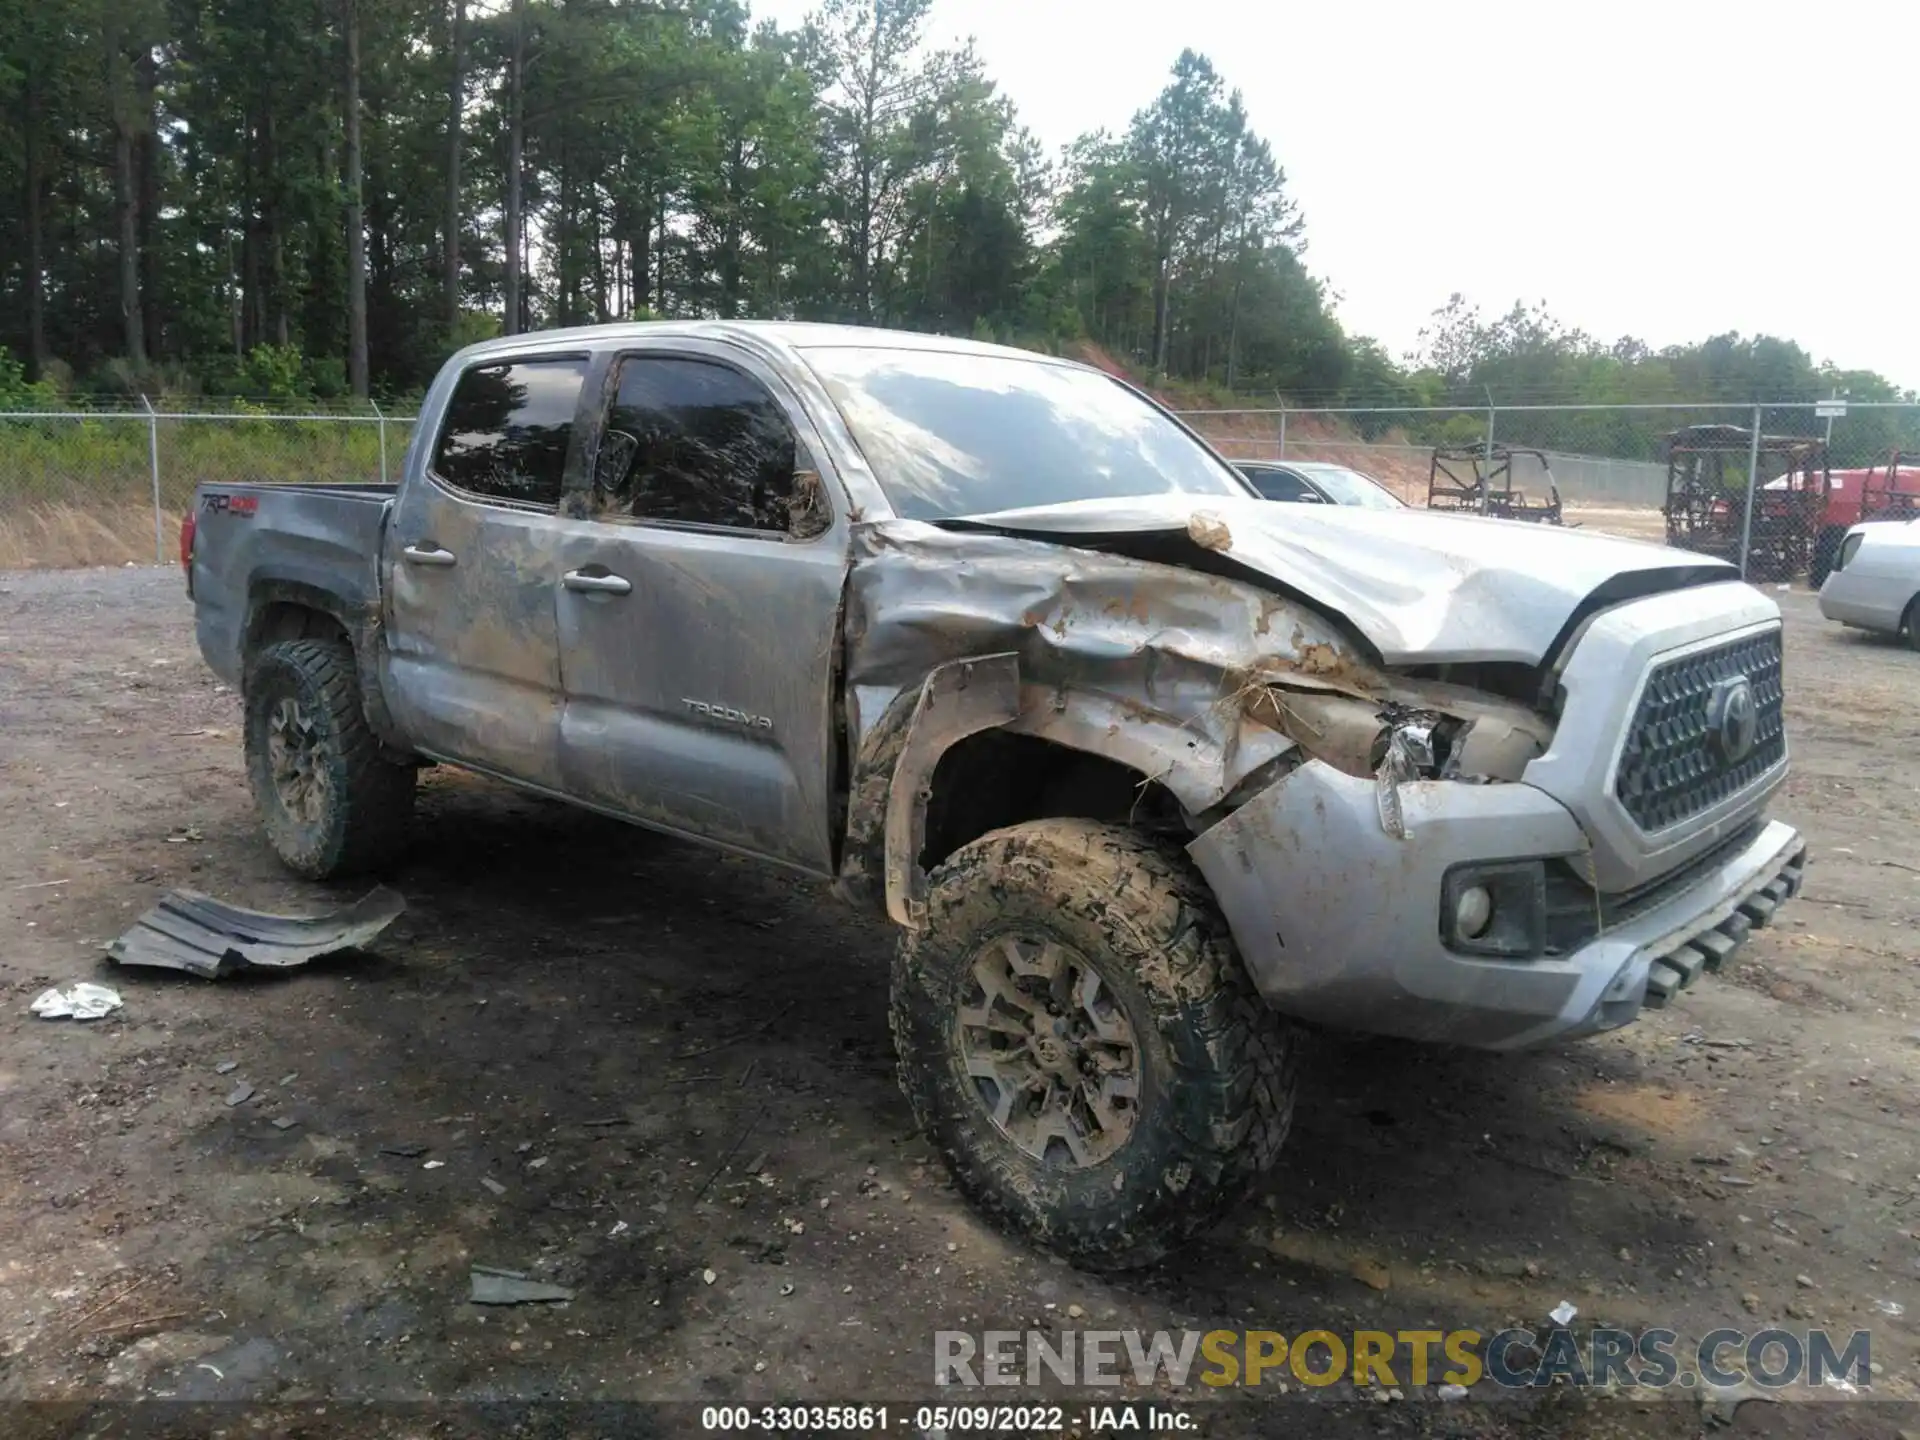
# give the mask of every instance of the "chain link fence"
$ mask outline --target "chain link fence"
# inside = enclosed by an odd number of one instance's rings
[[[1920,512],[1920,404],[1828,401],[1773,404],[1535,405],[1435,408],[1228,409],[1180,412],[1183,419],[1231,460],[1340,465],[1373,477],[1410,505],[1512,515],[1672,544],[1729,559],[1754,581],[1823,581],[1844,530],[1861,519],[1904,518]]]
[[[1754,580],[1822,580],[1841,536],[1857,520],[1920,514],[1920,403],[1828,403],[1581,406],[1530,405],[1444,408],[1222,409],[1182,412],[1182,418],[1230,459],[1338,464],[1374,477],[1410,505],[1512,514],[1684,546],[1733,560]],[[415,418],[368,404],[357,408],[269,407],[238,402],[230,409],[169,407],[59,412],[0,412],[0,569],[137,562],[170,558],[177,522],[199,482],[373,482],[397,477]]]
[[[139,563],[172,559],[179,522],[200,482],[378,482],[398,476],[414,417],[384,413],[374,404],[355,409],[301,408],[297,413],[250,406],[227,411],[157,405],[136,410],[0,411],[0,569]]]

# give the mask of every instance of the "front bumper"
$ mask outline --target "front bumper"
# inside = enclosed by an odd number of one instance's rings
[[[1456,863],[1583,855],[1588,845],[1576,820],[1557,800],[1528,784],[1470,785],[1444,781],[1414,782],[1399,788],[1408,836],[1395,840],[1380,825],[1375,784],[1312,762],[1276,782],[1191,843],[1190,852],[1212,886],[1255,983],[1270,1004],[1283,1013],[1338,1028],[1497,1049],[1521,1048],[1617,1028],[1720,964],[1800,886],[1806,846],[1792,826],[1765,823],[1690,870],[1684,883],[1568,952],[1523,961],[1457,954],[1441,941],[1439,914],[1443,875]]]

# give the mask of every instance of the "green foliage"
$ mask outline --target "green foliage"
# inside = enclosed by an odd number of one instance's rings
[[[1700,413],[1605,410],[1528,412],[1526,405],[1619,406],[1692,403],[1744,406],[1767,402],[1810,402],[1836,392],[1864,401],[1915,400],[1876,374],[1818,366],[1802,347],[1776,337],[1723,334],[1699,343],[1654,350],[1630,336],[1608,343],[1562,325],[1541,305],[1518,304],[1491,321],[1455,294],[1424,329],[1407,386],[1420,400],[1368,400],[1364,403],[1415,403],[1482,408],[1490,402],[1504,407],[1497,429],[1507,442],[1629,458],[1655,459],[1669,430],[1700,420],[1740,420],[1737,410]],[[1891,446],[1920,450],[1920,412],[1860,409],[1849,414],[1836,464],[1863,465]],[[1764,427],[1806,433],[1813,418],[1804,408],[1763,418]]]
[[[1239,93],[1229,92],[1208,59],[1190,51],[1181,54],[1167,88],[1134,118],[1125,136],[1090,135],[1070,148],[1052,220],[1060,233],[1048,256],[1047,286],[1074,307],[1080,331],[1140,366],[1170,377],[1241,391],[1334,392],[1346,382],[1349,350],[1322,288],[1299,259],[1303,223],[1268,143],[1251,131]]]
[[[1789,341],[1731,335],[1656,353],[1631,338],[1605,345],[1525,305],[1490,320],[1455,297],[1405,366],[1339,327],[1326,287],[1305,266],[1305,227],[1279,159],[1213,61],[1189,49],[1121,133],[1086,135],[1050,161],[972,50],[928,44],[930,0],[830,0],[798,30],[753,21],[745,0],[355,0],[368,348],[376,396],[417,392],[454,348],[510,329],[675,316],[838,319],[1005,338],[1047,349],[1092,341],[1129,365],[1204,393],[1402,406],[1548,399],[1793,398],[1844,388],[1863,399],[1894,393],[1879,375],[1821,369]],[[0,404],[34,376],[80,373],[96,395],[251,395],[279,405],[344,396],[349,322],[342,0],[19,0],[0,7],[0,341],[19,373],[0,381]],[[506,211],[519,195],[528,257],[517,313],[507,317]]]
[[[31,383],[26,378],[25,367],[21,361],[6,351],[0,351],[0,409],[13,411],[58,408],[61,397],[54,382],[45,379]]]
[[[310,392],[305,359],[298,349],[290,345],[263,344],[250,351],[239,368],[236,380],[238,394],[255,400],[295,401],[306,398]]]
[[[447,348],[449,353],[467,346],[498,337],[501,332],[501,321],[497,315],[463,309],[448,339]]]

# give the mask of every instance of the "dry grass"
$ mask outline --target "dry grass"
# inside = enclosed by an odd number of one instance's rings
[[[65,568],[154,562],[154,518],[151,506],[129,502],[101,505],[80,505],[63,500],[13,506],[0,516],[0,569]],[[163,534],[163,551],[177,543],[177,535]]]
[[[109,417],[80,420],[25,420],[0,417],[0,568],[49,568],[154,561],[152,438],[145,423]],[[195,485],[206,482],[264,484],[291,481],[361,481],[377,479],[382,472],[379,430],[370,425],[239,416],[214,420],[167,420],[158,431],[163,560],[174,553],[179,515],[191,502]],[[404,454],[409,427],[398,423],[387,427],[389,468]]]
[[[1609,506],[1569,503],[1565,506],[1564,519],[1570,525],[1577,525],[1599,532],[1664,545],[1666,541],[1666,523],[1663,511],[1654,507]]]

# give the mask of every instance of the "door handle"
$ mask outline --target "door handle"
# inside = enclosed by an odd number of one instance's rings
[[[408,562],[422,565],[444,567],[453,566],[456,562],[456,556],[451,552],[436,546],[426,547],[410,544],[402,548],[402,555]]]
[[[630,582],[622,577],[610,574],[598,575],[575,570],[566,572],[563,577],[563,586],[572,591],[626,595],[630,593],[632,588]]]

